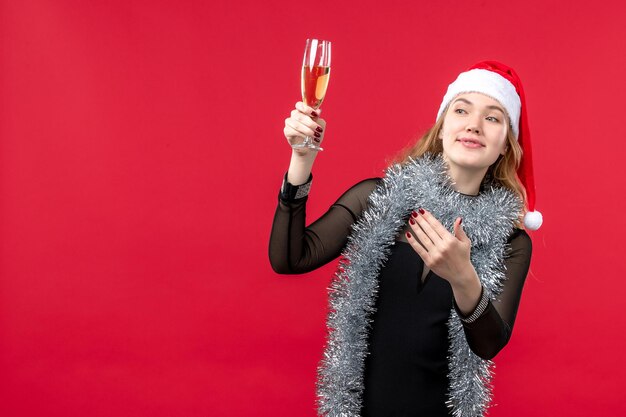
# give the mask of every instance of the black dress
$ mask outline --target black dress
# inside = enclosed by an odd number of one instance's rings
[[[365,365],[365,383],[362,417],[386,417],[449,416],[450,412],[446,405],[448,386],[448,322],[450,311],[455,305],[451,285],[431,271],[422,279],[424,263],[400,233],[379,276],[379,290],[369,343],[369,353]],[[376,178],[363,181],[355,185],[337,200],[322,217],[307,227],[305,225],[306,198],[289,201],[280,196],[270,238],[269,253],[271,265],[277,273],[294,274],[308,272],[336,258],[346,245],[351,226],[367,207],[368,197],[380,180]],[[526,275],[529,267],[532,248],[530,239],[525,231],[516,229],[509,238],[509,249],[505,261],[507,278],[502,293],[497,301],[490,303],[481,316],[471,324],[463,323],[464,331],[470,348],[479,356],[490,360],[505,346],[510,337]]]

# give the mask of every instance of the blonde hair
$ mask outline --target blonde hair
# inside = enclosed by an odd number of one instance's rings
[[[518,228],[523,225],[522,219],[527,207],[527,201],[525,189],[517,175],[517,170],[521,162],[523,152],[517,140],[514,135],[513,130],[509,127],[506,138],[507,145],[504,155],[500,155],[496,161],[489,167],[485,176],[495,183],[510,190],[520,197],[523,203],[524,209],[519,221]],[[410,158],[414,159],[428,153],[435,155],[441,154],[443,150],[442,140],[440,138],[445,112],[434,125],[414,144],[402,150],[399,154],[393,161],[394,164],[404,165],[410,162]]]

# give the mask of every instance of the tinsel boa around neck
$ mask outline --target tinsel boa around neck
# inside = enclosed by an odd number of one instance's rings
[[[420,207],[427,209],[450,231],[457,217],[462,217],[464,230],[472,243],[471,261],[485,289],[492,300],[502,291],[506,242],[521,214],[522,202],[515,194],[507,189],[486,184],[478,196],[467,196],[454,191],[451,180],[447,174],[447,167],[441,156],[425,155],[403,166],[397,165],[390,167],[382,181],[370,196],[368,207],[353,227],[329,291],[328,340],[318,373],[317,390],[319,415],[333,417],[358,417],[361,409],[364,386],[364,364],[368,349],[368,337],[378,289],[378,276],[388,257],[399,233],[406,223],[411,211]],[[483,416],[491,399],[491,379],[493,363],[478,357],[469,348],[458,316],[453,307],[448,324],[450,344],[449,359],[449,373],[450,383],[447,403],[456,417]]]

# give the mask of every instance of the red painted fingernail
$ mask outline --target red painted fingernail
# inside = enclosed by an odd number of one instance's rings
[[[312,111],[311,114],[313,117],[318,117],[318,113],[317,113],[314,111]]]
[[[418,214],[416,213],[418,212],[412,211],[411,215],[413,216],[411,217],[417,218]]]
[[[460,218],[459,222],[459,226],[462,222],[462,218]]]
[[[418,210],[420,214],[423,214],[421,215],[425,214],[425,211],[421,208],[419,208]]]
[[[316,132],[314,132],[314,136],[319,138],[320,137],[321,137],[320,133]]]
[[[323,133],[323,129],[322,128],[318,126],[316,129],[316,131],[321,133],[322,131]]]
[[[410,233],[408,232],[406,232],[406,237],[409,239],[412,237]]]
[[[412,226],[413,224],[414,226],[415,222],[412,217],[411,219],[410,217],[409,222]]]
[[[321,142],[320,141],[320,139],[316,137],[314,137],[313,140],[317,143]]]

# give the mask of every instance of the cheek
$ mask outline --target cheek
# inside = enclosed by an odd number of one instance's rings
[[[504,129],[504,131],[501,137],[501,144],[500,149],[503,154],[506,150],[508,146],[507,136],[508,132],[508,129]]]
[[[442,126],[439,137],[443,140],[444,144],[447,142],[453,141],[456,136],[457,136],[459,128],[459,122],[456,123],[452,120],[447,119]]]
[[[464,129],[466,123],[463,118],[457,117],[453,117],[453,115],[448,115],[444,120],[442,128],[444,131],[451,132],[456,132]]]
[[[498,138],[497,144],[498,144],[496,148],[498,155],[504,155],[508,146],[507,142],[506,133],[505,131],[505,135],[502,137]]]
[[[441,144],[443,148],[444,151],[455,141],[454,136],[445,131],[442,131],[441,136]]]
[[[500,152],[501,155],[504,155],[506,153],[508,146],[508,145],[505,140],[501,147]]]
[[[507,142],[507,137],[508,129],[502,126],[496,127],[495,126],[487,132],[485,132],[486,136],[490,137],[493,142],[498,148],[499,150],[503,150],[506,146]]]

